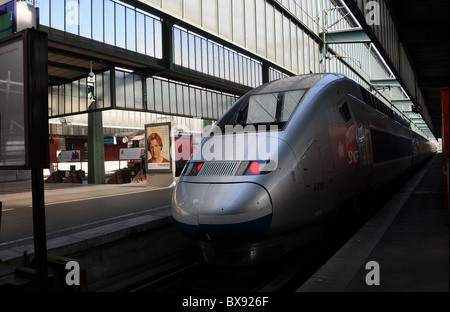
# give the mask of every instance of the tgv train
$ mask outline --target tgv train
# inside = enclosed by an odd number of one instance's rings
[[[175,222],[181,231],[197,239],[207,262],[226,265],[236,255],[239,264],[250,264],[265,256],[282,252],[300,241],[306,241],[318,232],[316,225],[325,218],[335,216],[342,204],[371,188],[376,189],[418,164],[433,154],[433,146],[428,140],[411,130],[408,121],[350,78],[337,74],[312,74],[285,78],[265,84],[251,91],[238,100],[222,117],[205,137],[187,164],[173,192],[172,211]]]

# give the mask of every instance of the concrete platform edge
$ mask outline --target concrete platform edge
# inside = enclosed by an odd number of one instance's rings
[[[298,292],[343,292],[362,266],[367,262],[367,258],[376,245],[380,240],[411,194],[428,170],[430,163],[423,167],[384,207],[356,234],[337,252],[331,257],[329,261],[325,264],[307,281],[296,291]]]

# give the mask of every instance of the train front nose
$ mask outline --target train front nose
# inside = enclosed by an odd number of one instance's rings
[[[264,236],[270,227],[272,219],[272,204],[268,192],[260,185],[253,183],[199,183],[179,182],[174,192],[172,207],[173,216],[177,225],[181,231],[188,235],[198,239],[206,237],[210,239],[256,238]]]

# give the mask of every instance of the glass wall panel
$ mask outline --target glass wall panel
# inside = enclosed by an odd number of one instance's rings
[[[197,70],[196,65],[196,53],[195,42],[195,38],[193,34],[189,34],[188,39],[188,44],[189,50],[188,54],[189,62],[188,67],[193,70]]]
[[[205,91],[202,92],[204,92],[205,100],[207,107],[207,117],[212,118],[214,118],[212,95],[212,94]]]
[[[40,24],[49,27],[50,25],[50,0],[40,0],[38,6],[40,10],[39,13],[39,20]]]
[[[242,58],[238,56],[236,57],[238,58],[236,63],[238,64],[238,78],[237,82],[242,83],[244,82],[244,66],[243,62],[244,62],[243,58]]]
[[[191,109],[190,96],[189,88],[188,86],[184,86],[182,87],[183,99],[182,103],[183,107],[183,110],[185,115],[191,115],[191,112],[190,107]]]
[[[224,54],[224,50],[221,46],[219,49],[218,47],[218,75],[221,79],[225,79],[225,65]]]
[[[181,54],[181,65],[184,67],[189,68],[189,47],[188,36],[187,32],[183,31],[181,34],[181,47],[182,45]]]
[[[221,95],[217,93],[212,93],[213,105],[213,118],[216,119],[221,115],[219,112],[219,102],[221,98]]]
[[[80,0],[80,8],[79,10],[80,14],[79,18],[80,22],[80,36],[86,37],[87,38],[91,38],[92,18],[91,19],[92,7],[91,0]],[[93,2],[97,1],[99,0],[93,0],[95,1]],[[97,20],[98,16],[96,16]]]
[[[147,78],[146,81],[146,85],[147,103],[147,108],[149,111],[153,111],[155,110],[155,106],[154,87],[154,79],[150,78]]]
[[[220,77],[219,70],[219,63],[220,65],[219,55],[218,50],[219,52],[219,47],[216,45],[212,45],[213,61],[213,65],[212,69],[213,69],[212,75],[216,77]]]
[[[162,25],[160,21],[158,21],[154,20],[154,24],[155,28],[154,37],[152,38],[148,38],[147,36],[147,40],[151,40],[153,39],[156,44],[155,45],[155,54],[150,56],[153,56],[160,59],[162,58],[162,52],[163,54],[162,47]]]
[[[51,17],[50,15],[51,22],[50,27],[60,30],[64,31],[65,29],[65,11],[64,2],[66,1],[52,1],[50,7],[51,13]]]
[[[200,116],[204,116],[209,117],[208,104],[207,102],[206,91],[202,90],[200,90],[200,95],[201,99],[200,104],[201,102],[202,115]]]
[[[132,51],[136,51],[136,15],[135,10],[128,8],[127,7],[126,12],[126,47],[127,49]]]
[[[80,112],[79,103],[79,80],[72,82],[72,112]]]
[[[115,18],[116,20],[115,13],[115,3],[110,1],[105,1],[104,4],[104,42],[108,44],[114,45],[115,43]]]
[[[245,85],[248,85],[248,59],[244,58],[241,58],[239,59],[243,61],[240,64],[241,79],[241,83]]]
[[[198,112],[197,114],[196,101],[196,91],[194,88],[190,88],[189,90],[189,94],[190,110],[191,108],[190,114],[193,116],[199,116]]]
[[[143,95],[144,97],[143,90],[143,85],[142,76],[137,74],[135,74],[134,77],[134,98],[135,108],[138,109],[144,109],[144,104]]]
[[[126,5],[118,1],[108,0],[72,0],[68,1],[54,0],[43,0],[36,4],[40,9],[40,22],[42,25],[94,40],[152,56],[158,58],[162,58],[162,27],[160,19],[130,5]]]
[[[170,99],[169,86],[167,81],[162,81],[161,87],[162,95],[162,107],[163,107],[162,111],[166,113],[170,113]]]
[[[95,91],[96,107],[99,108],[104,108],[103,86],[103,74],[97,74],[95,77]]]
[[[155,56],[156,52],[155,51],[155,23],[154,19],[151,18],[147,16],[145,17],[146,33],[146,54],[150,56]]]
[[[92,20],[93,24],[92,29],[92,39],[98,41],[103,42],[104,40],[103,29],[104,31],[104,22],[103,24],[104,16],[104,12],[103,1],[93,0],[92,1],[92,16],[93,16]]]
[[[201,117],[204,116],[203,113],[202,104],[202,100],[201,93],[200,89],[195,89],[195,102],[194,102],[196,106],[196,115],[197,117]],[[205,111],[206,113],[206,110]]]
[[[49,87],[49,116],[51,116],[78,113],[88,110],[87,105],[89,102],[87,100],[87,78],[82,78],[84,79],[74,81],[65,85]],[[99,109],[111,107],[110,82],[110,73],[109,71],[102,74],[97,74],[96,77],[95,87],[96,103],[89,109]]]
[[[52,89],[50,86],[48,89],[48,116],[52,116]]]
[[[110,107],[112,107],[111,94],[111,72],[109,71],[103,73],[103,98],[104,106],[105,108]]]
[[[185,115],[183,102],[184,101],[183,96],[183,86],[181,85],[176,85],[176,95],[177,113],[179,115]]]
[[[182,63],[182,56],[181,58],[183,47],[182,49],[181,36],[181,30],[177,28],[174,28],[173,31],[173,38],[174,58],[174,63],[177,64],[181,65]]]
[[[125,73],[125,107],[128,108],[134,109],[135,108],[134,103],[134,98],[135,94],[134,89],[134,74],[132,73]]]
[[[136,16],[136,51],[139,53],[144,54],[146,53],[145,38],[145,17],[142,13],[137,13]]]
[[[126,107],[125,96],[125,73],[120,71],[115,71],[115,78],[116,98],[116,106],[119,107]]]
[[[72,101],[71,91],[72,93],[71,83],[68,83],[64,85],[64,88],[62,88],[64,93],[64,104],[65,108],[64,110],[66,114],[72,113]]]
[[[233,62],[234,62],[233,66],[235,66],[234,75],[234,81],[238,82],[242,81],[242,75],[241,77],[242,67],[242,60],[237,53],[233,53]]]
[[[148,102],[153,102],[153,97],[158,98],[162,98],[162,110],[157,107],[154,110],[150,104],[148,109],[157,112],[189,116],[194,117],[200,117],[212,119],[220,117],[231,105],[238,97],[217,92],[210,90],[171,81],[168,81],[157,78],[147,78],[147,98]]]
[[[80,80],[80,87],[79,91],[80,97],[80,111],[85,111],[88,109],[87,104],[87,80],[88,79],[84,78]]]
[[[115,6],[115,45],[122,48],[126,48],[126,24],[125,11],[125,7],[117,4]]]
[[[225,96],[221,94],[217,94],[217,100],[218,98],[217,107],[217,118],[221,117],[223,115],[224,109],[223,109],[225,105],[224,104]]]
[[[65,114],[65,107],[64,103],[65,99],[64,94],[64,85],[60,85],[59,87],[58,85],[58,113],[61,114]]]
[[[126,124],[127,127],[136,127],[136,113],[138,112],[130,111],[128,113],[128,118],[129,118],[127,123]]]
[[[64,5],[66,2],[63,12],[63,15],[59,18],[63,18],[65,22],[65,31],[73,34],[78,35],[79,33],[80,16],[79,15],[79,0],[75,0],[77,1],[68,1],[70,2],[60,1]],[[52,8],[55,4],[55,1],[52,1]],[[53,11],[52,13],[52,18],[53,16]]]
[[[228,49],[224,49],[223,54],[224,52],[224,79],[226,80],[230,80],[230,52]]]
[[[204,73],[208,73],[208,44],[206,40],[202,40],[201,48],[202,60],[202,72]]]
[[[195,53],[196,63],[195,67],[197,71],[202,72],[203,72],[202,67],[202,40],[198,37],[196,35],[195,40]]]
[[[206,72],[207,73],[211,75],[214,75],[214,50],[213,43],[209,41],[207,43],[207,54],[205,54],[207,58],[208,62]]]
[[[157,79],[155,79],[154,82],[154,95],[155,111],[163,112],[162,92],[162,81]]]
[[[172,113],[177,114],[177,94],[176,85],[172,83],[169,83],[168,88],[169,86],[169,103],[170,111],[168,112]]]
[[[51,111],[51,115],[58,115],[58,86],[52,86],[51,89],[51,106],[52,110]]]

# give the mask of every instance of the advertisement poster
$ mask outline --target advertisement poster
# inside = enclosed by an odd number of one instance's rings
[[[146,152],[147,168],[148,172],[172,172],[171,160],[171,139],[170,135],[171,131],[171,123],[162,123],[160,124],[150,124],[145,126],[146,134],[146,146],[147,154]]]
[[[22,37],[0,44],[0,135],[0,167],[4,167],[25,166],[25,122],[24,99],[24,83],[23,46]]]

